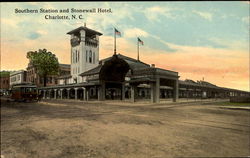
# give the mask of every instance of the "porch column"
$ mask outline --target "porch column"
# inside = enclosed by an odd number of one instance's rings
[[[160,78],[158,77],[156,78],[155,91],[155,102],[158,103],[160,102]]]
[[[105,83],[103,82],[101,82],[101,84],[99,88],[98,89],[98,100],[100,101],[105,100],[105,91],[106,87],[105,89]]]
[[[46,97],[46,90],[43,90],[44,94],[43,92],[43,99],[47,98]]]
[[[152,82],[151,84],[150,82],[150,86],[151,98],[151,103],[155,103],[156,101],[156,92],[155,94],[156,88],[156,83]]]
[[[87,101],[89,100],[89,88],[86,87],[84,90],[84,100]]]
[[[179,86],[178,79],[174,81],[174,90],[173,88],[174,91],[173,102],[177,102],[179,97]]]
[[[89,101],[89,89],[90,88],[86,89],[86,101]]]
[[[83,91],[83,97],[82,95],[83,98],[81,99],[86,100],[85,98],[87,96],[85,94],[86,88],[82,87]]]
[[[54,99],[57,99],[57,91],[58,90],[54,89]]]
[[[77,92],[78,88],[75,88],[75,98],[77,101],[78,97],[77,94],[78,96]]]
[[[131,101],[134,102],[135,102],[136,96],[137,86],[135,85],[131,85]]]
[[[121,100],[125,100],[125,83],[122,84],[121,93]]]
[[[67,99],[70,99],[70,89],[67,89]]]
[[[63,89],[60,89],[60,96],[62,100],[63,98]]]

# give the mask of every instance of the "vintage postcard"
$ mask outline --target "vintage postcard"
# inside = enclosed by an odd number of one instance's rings
[[[1,158],[72,158],[155,158],[178,157],[245,157],[250,156],[249,144],[250,122],[249,47],[249,1],[215,2],[210,1],[198,2],[177,1],[173,2],[121,2],[0,2],[1,18],[1,85],[0,89],[1,101]]]

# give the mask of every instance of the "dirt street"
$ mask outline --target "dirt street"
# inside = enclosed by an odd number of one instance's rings
[[[132,104],[128,102],[114,102],[108,101],[100,102],[96,101],[90,102],[86,102],[70,100],[47,100],[37,103],[26,103],[2,102],[1,107],[1,156],[5,158],[156,158],[179,157],[223,157],[250,156],[250,110],[231,109],[223,108],[215,103],[211,104],[191,103],[173,104],[175,103],[157,104]]]

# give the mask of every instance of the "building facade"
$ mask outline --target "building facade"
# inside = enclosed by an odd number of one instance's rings
[[[10,80],[9,82],[10,78],[9,75],[10,77],[10,72],[4,71],[2,72],[0,72],[0,94],[3,95],[8,94],[8,91],[10,87]]]
[[[141,100],[147,100],[153,103],[157,103],[162,100],[171,99],[175,102],[180,98],[198,98],[202,99],[207,98],[227,98],[233,96],[250,96],[249,92],[220,87],[205,81],[200,81],[184,80],[186,81],[179,80],[179,76],[178,72],[168,70],[155,67],[155,65],[150,65],[138,60],[116,53],[112,56],[99,61],[99,37],[103,34],[83,26],[68,32],[71,36],[70,40],[71,48],[71,71],[70,75],[61,76],[57,85],[39,88],[39,92],[46,98],[61,99],[101,100],[129,100],[133,102]]]
[[[102,34],[98,32],[88,28],[85,25],[84,27],[80,27],[73,30],[67,33],[71,36],[70,42],[71,46],[71,73],[72,79],[68,81],[70,82],[68,83],[80,83],[84,81],[82,77],[78,75],[93,68],[98,65],[99,59],[99,38]]]
[[[43,87],[44,83],[44,79],[38,74],[34,66],[30,63],[29,62],[27,69],[27,82],[32,83],[38,86],[39,87]],[[48,86],[52,86],[57,85],[59,81],[58,77],[70,74],[70,65],[66,64],[59,64],[59,75],[52,75],[48,76],[46,82],[47,82],[46,85]]]
[[[28,71],[22,70],[18,70],[20,71],[11,72],[10,75],[10,86],[14,85],[15,84],[19,84],[24,83],[26,82],[27,72]]]

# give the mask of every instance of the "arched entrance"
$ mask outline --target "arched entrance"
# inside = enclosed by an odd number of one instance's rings
[[[101,86],[99,90],[100,91],[102,92],[99,95],[103,98],[100,100],[104,99],[108,99],[112,100],[119,99],[124,99],[125,95],[125,84],[124,86],[125,77],[130,68],[128,63],[124,60],[118,57],[117,55],[113,55],[113,57],[109,60],[105,62],[100,71],[99,78],[101,85]]]

